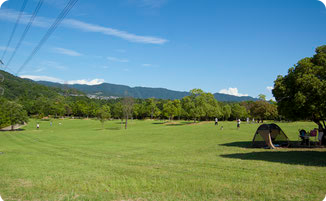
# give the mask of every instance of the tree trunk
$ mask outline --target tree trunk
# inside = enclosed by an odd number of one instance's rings
[[[128,119],[128,115],[126,116],[125,129],[127,129]]]
[[[11,125],[11,131],[14,131],[14,125]]]

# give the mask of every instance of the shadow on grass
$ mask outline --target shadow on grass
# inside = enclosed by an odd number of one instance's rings
[[[194,122],[155,122],[151,124],[159,125],[174,126],[182,126],[191,124]]]
[[[220,146],[239,147],[244,148],[256,148],[258,147],[253,147],[252,145],[252,141],[242,141],[240,142],[234,142],[230,143],[220,144]],[[289,146],[286,148],[310,148],[308,149],[318,148],[318,146],[315,146],[314,143],[311,143],[311,146],[305,145],[300,145],[300,142],[296,141],[289,141]]]
[[[252,141],[242,141],[240,142],[231,142],[233,143],[219,144],[222,146],[239,147],[244,148],[252,148]]]
[[[101,129],[103,128],[99,128],[93,129],[97,131],[110,130],[120,130],[123,128],[119,127],[115,127],[111,128],[105,128]]]
[[[234,159],[249,160],[251,160],[273,162],[288,164],[293,165],[317,166],[322,167],[326,167],[326,152],[312,151],[287,151],[283,152],[279,151],[274,151],[276,152],[255,152],[249,153],[229,154],[221,155],[221,157]]]
[[[23,131],[24,131],[27,129],[18,128],[20,129],[8,130],[0,130],[0,132],[13,132],[20,131],[18,132]]]
[[[161,125],[165,123],[163,122],[155,122],[151,124],[157,125]]]

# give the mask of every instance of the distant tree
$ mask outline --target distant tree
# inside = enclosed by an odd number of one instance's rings
[[[222,114],[221,108],[218,102],[215,98],[213,94],[209,93],[204,93],[200,96],[203,98],[203,106],[206,120],[212,119],[219,118],[223,115]]]
[[[28,121],[28,118],[27,113],[23,108],[23,106],[12,101],[5,101],[1,106],[0,110],[2,111],[2,115],[11,126],[11,130],[14,130],[14,125],[19,124],[23,124]]]
[[[153,119],[154,116],[157,116],[155,115],[157,112],[158,108],[156,104],[156,100],[154,98],[150,98],[146,100],[147,102],[146,106],[149,112],[151,120],[152,119]]]
[[[259,101],[260,100],[266,101],[266,95],[262,94],[259,94],[258,97]]]
[[[274,119],[276,118],[278,114],[277,110],[277,106],[268,102],[263,100],[259,100],[259,101],[254,102],[251,108],[250,107],[250,112],[253,117],[262,121],[263,123],[264,119]]]
[[[139,103],[133,105],[133,116],[132,114],[133,118],[139,118],[140,112],[141,104],[137,104]]]
[[[123,108],[123,112],[125,120],[125,129],[127,129],[128,121],[128,119],[132,116],[134,100],[132,97],[126,97],[124,98],[123,98],[122,102]]]
[[[234,119],[238,119],[245,118],[248,114],[246,108],[244,106],[240,106],[240,104],[236,103],[237,104],[233,104],[231,107],[231,117]]]
[[[185,116],[188,120],[194,117],[195,116],[194,112],[195,114],[195,107],[196,107],[194,102],[191,98],[190,96],[185,96],[187,97],[183,97],[181,101],[182,106],[183,110],[183,116]]]
[[[231,111],[231,106],[227,104],[223,106],[222,109],[222,115],[224,120],[228,120],[231,116],[232,110]]]
[[[175,117],[176,115],[180,121],[180,119],[183,111],[182,108],[181,101],[177,99],[173,101],[173,104],[176,109],[175,113]]]
[[[121,119],[121,123],[123,120],[123,107],[121,102],[117,102],[119,103],[114,104],[112,109],[112,113],[114,118]]]
[[[276,80],[272,91],[278,105],[279,113],[289,119],[295,120],[304,119],[310,119],[323,129],[326,134],[326,89],[326,45],[316,48],[316,54],[311,58],[305,58],[301,60],[293,67],[288,70],[288,74],[285,76],[278,76]],[[326,135],[324,134],[323,144],[326,144]]]
[[[163,114],[167,117],[168,117],[170,121],[174,119],[173,118],[176,114],[177,113],[177,109],[174,104],[173,101],[169,100],[171,101],[169,101],[165,104],[163,106]]]
[[[110,107],[107,105],[103,105],[102,107],[97,110],[97,117],[100,121],[102,124],[102,128],[103,130],[104,126],[105,121],[109,120],[110,116],[111,118]]]

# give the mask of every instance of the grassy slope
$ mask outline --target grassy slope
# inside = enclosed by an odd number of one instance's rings
[[[49,122],[41,122],[41,129],[36,131],[34,120],[22,132],[0,132],[0,167],[0,195],[6,200],[141,200],[322,200],[326,193],[326,151],[321,149],[287,149],[279,151],[246,148],[249,144],[258,125],[252,125],[242,124],[240,130],[236,130],[236,122],[220,122],[224,127],[223,132],[212,124],[188,125],[181,123],[174,125],[167,125],[157,121],[135,121],[130,124],[130,129],[122,131],[118,121],[106,123],[105,130],[101,130],[100,122],[93,120],[59,120],[54,122],[54,126],[50,127]],[[291,140],[297,140],[297,128],[314,128],[314,123],[299,123],[279,124]],[[61,127],[57,122],[62,122]]]

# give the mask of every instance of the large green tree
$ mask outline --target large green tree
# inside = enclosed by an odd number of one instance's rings
[[[23,124],[28,121],[28,118],[27,113],[23,108],[23,106],[13,101],[4,101],[0,108],[1,112],[1,118],[5,118],[3,120],[11,125],[11,130],[14,130],[14,125],[19,124]]]
[[[324,133],[326,132],[326,126],[325,122],[326,118],[326,46],[321,46],[316,49],[316,54],[312,57],[302,59],[295,65],[288,70],[288,74],[284,76],[278,76],[274,85],[273,94],[277,102],[280,114],[287,118],[295,120],[306,119],[310,119],[323,129]],[[324,134],[323,144],[326,144],[325,136]]]

